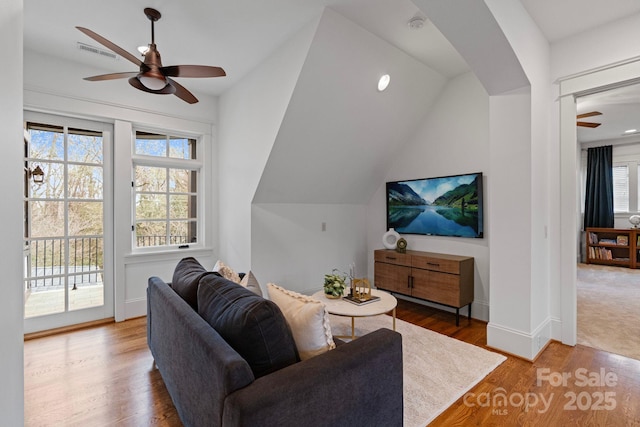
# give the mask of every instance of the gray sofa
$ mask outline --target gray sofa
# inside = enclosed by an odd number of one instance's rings
[[[388,329],[380,329],[308,360],[300,361],[288,325],[276,305],[237,284],[205,270],[192,258],[185,258],[177,265],[171,285],[154,276],[148,280],[147,299],[148,308],[147,331],[148,345],[184,426],[350,426],[401,426],[403,421],[403,381],[401,335]]]

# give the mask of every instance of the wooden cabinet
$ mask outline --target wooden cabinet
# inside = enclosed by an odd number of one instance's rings
[[[411,280],[411,268],[407,266],[397,265],[385,263],[375,263],[375,280],[376,287],[390,291],[405,294],[411,294]]]
[[[392,250],[376,250],[374,254],[374,283],[377,288],[452,307],[456,309],[456,325],[459,325],[459,309],[465,306],[469,306],[469,319],[471,315],[471,304],[474,298],[474,259],[469,257],[417,251],[408,251],[402,254]]]
[[[640,267],[640,261],[638,261],[637,246],[637,238],[640,234],[636,229],[591,228],[590,228],[586,228],[586,262],[589,264],[598,264],[636,268]]]

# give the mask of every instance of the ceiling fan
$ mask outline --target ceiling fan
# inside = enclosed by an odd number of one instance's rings
[[[184,87],[171,78],[174,77],[182,77],[197,78],[226,76],[225,71],[219,67],[195,65],[185,65],[163,66],[161,62],[161,58],[156,46],[154,38],[154,23],[161,18],[161,13],[152,8],[145,8],[144,13],[151,22],[151,42],[148,49],[144,54],[144,62],[130,53],[89,29],[81,27],[76,28],[99,43],[126,59],[139,66],[139,72],[125,72],[100,75],[83,78],[89,81],[97,81],[127,78],[129,83],[134,87],[143,91],[156,94],[173,94],[189,104],[197,103],[198,99]]]
[[[601,123],[589,122],[580,121],[578,120],[576,124],[578,126],[591,128],[595,128],[601,125]],[[602,115],[602,113],[597,111],[594,111],[586,113],[577,115],[577,119],[581,119],[595,116]]]

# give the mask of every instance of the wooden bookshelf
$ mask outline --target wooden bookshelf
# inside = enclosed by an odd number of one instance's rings
[[[597,264],[626,267],[631,268],[640,268],[640,262],[637,248],[640,247],[637,243],[640,232],[636,229],[593,228],[586,228],[586,256],[587,264]]]

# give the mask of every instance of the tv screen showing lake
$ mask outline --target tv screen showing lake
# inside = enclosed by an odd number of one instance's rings
[[[482,173],[405,181],[388,182],[386,186],[387,194],[387,228],[393,228],[400,233],[468,237],[482,237]]]
[[[478,233],[477,228],[478,219],[477,212],[462,214],[460,209],[424,205],[426,206],[403,206],[391,207],[389,211],[389,227],[393,228],[400,233],[415,234],[425,234],[466,237],[477,237]]]

